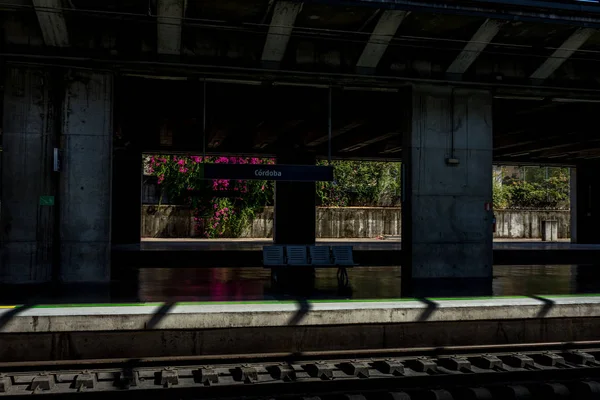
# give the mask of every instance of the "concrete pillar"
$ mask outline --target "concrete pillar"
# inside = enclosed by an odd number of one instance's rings
[[[575,237],[576,243],[587,244],[600,244],[600,178],[598,178],[598,173],[600,166],[600,162],[587,162],[576,165],[574,184],[571,188],[573,194],[571,207],[574,219],[572,227],[572,234]]]
[[[316,187],[315,182],[276,182],[275,187],[274,230],[274,242],[277,244],[314,244],[316,235]],[[293,153],[289,154],[283,154],[277,158],[277,163],[284,164],[311,165],[315,165],[315,159],[314,155],[298,153]]]
[[[449,87],[414,86],[408,95],[403,109],[406,123],[403,141],[403,199],[402,242],[403,256],[402,271],[403,295],[441,295],[460,294],[452,290],[462,289],[463,294],[488,294],[491,290],[493,254],[492,249],[492,211],[486,209],[486,205],[492,203],[492,96],[488,91],[480,90],[454,89]],[[450,293],[439,292],[441,288],[451,289]]]
[[[55,189],[53,179],[53,134],[55,122],[55,110],[52,106],[51,74],[41,69],[7,66],[4,76],[4,106],[3,113],[2,156],[1,209],[1,231],[0,284],[44,283],[51,280],[53,259],[55,206],[39,204],[41,196],[55,196]]]
[[[110,74],[73,71],[67,78],[64,104],[62,145],[64,150],[63,170],[61,176],[60,196],[61,263],[60,276],[62,281],[68,283],[82,282],[103,283],[110,281],[111,182],[112,150],[112,114],[113,80]]]

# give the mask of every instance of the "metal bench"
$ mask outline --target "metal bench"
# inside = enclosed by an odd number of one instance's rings
[[[267,246],[263,247],[263,265],[268,268],[277,267],[299,266],[324,267],[351,267],[356,266],[353,259],[353,246],[304,246],[300,245],[284,246],[275,245],[273,246]]]
[[[267,246],[263,248],[263,265],[266,267],[281,266],[286,264],[285,260],[284,249],[282,246]]]
[[[287,265],[292,266],[310,266],[308,259],[307,249],[306,246],[286,246]]]
[[[309,251],[311,264],[315,266],[332,266],[334,265],[332,261],[331,251],[329,246],[310,246]]]
[[[352,267],[356,265],[353,259],[353,246],[333,246],[332,248],[334,263],[336,266],[347,267]]]
[[[349,281],[347,269],[356,266],[353,260],[353,246],[310,246],[294,245],[286,246],[275,245],[263,247],[263,266],[272,270],[272,278],[277,282],[277,273],[275,269],[304,267],[317,268],[338,268],[337,276],[340,285],[347,286]]]

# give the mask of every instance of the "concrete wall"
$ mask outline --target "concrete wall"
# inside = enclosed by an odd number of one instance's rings
[[[493,260],[492,239],[492,213],[485,208],[485,204],[492,202],[492,96],[489,91],[460,89],[449,87],[415,85],[410,95],[410,103],[399,108],[399,117],[407,126],[403,131],[403,253],[403,275],[418,279],[461,278],[491,278]],[[447,163],[448,159],[456,159],[455,163]]]
[[[317,238],[374,238],[381,235],[399,236],[401,228],[401,217],[400,208],[382,208],[350,207],[346,208],[317,208]],[[544,220],[558,220],[558,238],[570,238],[570,211],[514,210],[496,210],[497,228],[496,238],[541,238],[540,224]],[[184,238],[197,236],[192,213],[188,207],[167,205],[163,206],[144,205],[142,219],[142,237],[171,238]],[[273,221],[273,209],[269,206],[253,220],[252,225],[243,235],[248,238],[265,238],[272,237]]]
[[[64,150],[63,170],[61,172],[60,234],[61,238],[61,261],[60,274],[62,282],[108,282],[110,278],[110,232],[112,141],[112,94],[113,87],[112,76],[108,74],[81,72],[72,72],[67,80],[63,116],[63,129],[62,146]]]
[[[382,235],[389,235],[396,236],[400,235],[400,208],[370,208],[350,207],[348,208],[317,208],[317,214],[316,221],[318,238],[372,238]],[[144,205],[142,213],[142,237],[184,238],[197,236],[193,215],[188,207],[167,205],[163,206]],[[273,207],[267,207],[263,212],[258,213],[251,225],[242,236],[250,238],[262,238],[273,237]]]
[[[4,115],[2,141],[2,213],[1,228],[2,242],[0,262],[0,281],[7,284],[20,283],[39,283],[48,281],[51,277],[53,250],[53,230],[54,212],[53,207],[40,205],[40,196],[55,195],[52,180],[52,167],[53,129],[55,122],[55,110],[52,103],[51,77],[48,72],[38,68],[7,67],[4,79]]]
[[[64,282],[107,282],[110,278],[110,210],[112,143],[112,75],[78,71],[42,69],[8,65],[5,74],[2,169],[2,199],[0,283],[11,284],[42,283],[55,278]],[[63,150],[60,172],[54,172],[54,147]],[[42,196],[53,201],[41,201]]]
[[[541,238],[541,222],[545,220],[554,220],[558,221],[558,238],[570,238],[571,232],[571,214],[569,210],[554,210],[550,211],[542,210],[494,210],[497,221],[495,238]]]

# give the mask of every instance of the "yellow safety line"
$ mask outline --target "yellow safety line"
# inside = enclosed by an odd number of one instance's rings
[[[0,306],[0,309],[12,309],[16,308],[16,306]]]

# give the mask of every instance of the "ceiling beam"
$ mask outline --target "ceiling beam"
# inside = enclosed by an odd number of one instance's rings
[[[157,5],[157,52],[161,55],[181,55],[181,42],[182,26],[187,4],[187,0],[158,0]]]
[[[479,28],[461,52],[455,59],[446,71],[449,74],[461,75],[465,73],[482,52],[498,33],[505,22],[489,19],[487,19]]]
[[[271,123],[260,123],[254,136],[254,149],[263,149],[276,142],[280,135],[289,135],[301,125],[305,123],[305,119],[293,119],[285,122],[281,125],[275,126]]]
[[[555,50],[551,56],[530,76],[531,79],[537,81],[542,81],[546,79],[550,76],[576,51],[597,31],[595,29],[587,28],[578,28],[559,48]]]
[[[397,32],[397,30],[409,12],[397,10],[386,10],[379,19],[356,65],[357,69],[375,69],[383,56],[391,40]]]
[[[349,145],[338,150],[340,153],[353,152],[360,149],[382,141],[399,136],[400,134],[397,132],[389,132],[360,142],[355,144]]]
[[[353,121],[332,130],[331,138],[333,139],[342,135],[358,128],[365,124],[367,122],[364,120],[357,121]],[[307,143],[307,147],[315,147],[327,142],[328,142],[329,138],[329,134],[325,134],[318,137],[314,139],[312,139]]]
[[[220,147],[225,140],[226,140],[229,135],[231,127],[222,127],[217,127],[212,131],[210,132],[208,141],[207,146],[210,149],[214,149]]]
[[[52,47],[69,47],[70,45],[69,37],[65,19],[62,10],[62,5],[61,0],[33,0],[33,4],[35,9],[42,33],[45,44]]]
[[[278,64],[283,60],[295,22],[297,16],[301,11],[303,4],[299,2],[285,1],[278,1],[275,5],[271,22],[262,55],[262,61],[265,62]]]
[[[514,146],[509,148],[505,148],[504,151],[498,151],[495,147],[494,151],[500,156],[512,156],[524,153],[535,153],[572,146],[572,144],[584,140],[590,134],[578,133],[572,133],[574,132],[558,137],[552,137],[545,140],[539,140],[520,145]]]
[[[564,146],[559,149],[554,149],[542,152],[539,156],[539,158],[548,158],[569,157],[573,157],[574,154],[576,154],[592,150],[597,150],[600,146],[600,139],[595,139],[590,141],[584,142],[575,143],[571,143],[567,146]]]

